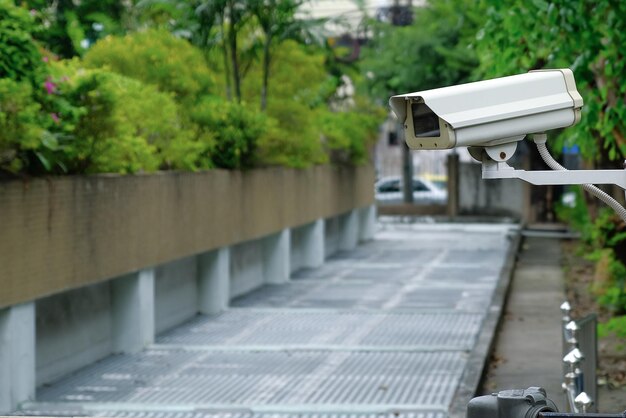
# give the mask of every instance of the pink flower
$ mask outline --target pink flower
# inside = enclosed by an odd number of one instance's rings
[[[37,14],[37,10],[33,9],[30,10],[30,15],[33,16],[35,16]]]
[[[45,55],[42,59],[43,62],[47,63],[49,62],[49,58],[46,56]]]
[[[53,120],[56,124],[58,124],[62,121],[56,113],[50,113],[50,115]]]
[[[48,94],[54,94],[56,91],[56,85],[49,77],[44,84],[44,86]]]

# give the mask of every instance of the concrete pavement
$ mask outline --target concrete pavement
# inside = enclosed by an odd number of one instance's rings
[[[546,389],[549,398],[555,402],[560,411],[567,411],[565,398],[561,385],[563,379],[562,360],[561,313],[559,307],[565,299],[563,275],[561,264],[561,248],[558,240],[546,238],[525,238],[521,249],[513,278],[506,310],[503,317],[493,356],[493,361],[486,375],[483,394],[501,390],[525,388],[532,386],[540,386]]]
[[[80,415],[150,418],[248,417],[395,417],[440,418],[456,415],[477,383],[500,310],[498,304],[508,277],[505,273],[515,231],[511,225],[437,225],[381,223],[376,240],[329,259],[321,268],[297,272],[288,283],[268,285],[232,301],[230,309],[218,315],[201,316],[161,334],[155,343],[139,353],[112,356],[38,390],[36,402],[25,403],[18,413],[38,415]]]

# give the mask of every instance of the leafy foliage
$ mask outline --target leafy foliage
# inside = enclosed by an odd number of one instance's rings
[[[316,115],[300,103],[277,102],[272,105],[272,110],[278,113],[282,111],[283,115],[280,120],[272,119],[268,131],[259,140],[259,163],[263,165],[279,165],[296,168],[305,168],[318,164],[328,163],[328,157],[324,150],[321,134],[312,120]],[[298,131],[297,126],[302,127]]]
[[[0,79],[0,169],[14,173],[20,172],[28,162],[26,152],[37,150],[41,145],[44,131],[40,126],[40,105],[34,102],[32,98],[32,89],[27,82],[19,82],[9,79]]]
[[[518,73],[533,69],[569,67],[574,71],[578,87],[585,101],[581,123],[563,133],[560,141],[570,144],[575,142],[581,149],[584,156],[606,166],[608,161],[623,160],[626,155],[626,128],[624,124],[626,109],[623,96],[626,91],[626,80],[623,76],[625,63],[626,3],[612,0],[601,0],[592,2],[581,0],[524,1],[520,0],[484,0],[488,18],[485,27],[480,31],[476,49],[481,58],[480,75],[487,77]]]
[[[0,64],[8,61],[13,72],[0,75],[9,79],[0,86],[12,100],[1,98],[0,108],[6,132],[0,144],[0,170],[18,173],[84,173],[107,172],[128,173],[161,169],[204,169],[214,167],[241,169],[278,164],[296,168],[327,163],[331,153],[333,163],[359,163],[366,160],[368,144],[381,115],[368,106],[351,109],[352,98],[339,100],[334,96],[343,74],[339,65],[329,64],[327,51],[289,39],[300,37],[307,27],[294,13],[301,0],[207,1],[140,0],[136,3],[84,0],[75,6],[73,0],[24,0],[30,12],[15,6],[8,0],[0,0],[0,13],[12,13],[0,22],[0,40],[18,38],[25,58],[6,54],[0,56]],[[50,49],[40,52],[31,32]],[[145,28],[122,36],[116,35],[133,26]],[[81,55],[70,60],[60,60],[50,50],[64,56]],[[3,39],[3,30],[17,32],[26,30]],[[223,86],[226,98],[218,96]]]
[[[38,47],[32,36],[37,30],[33,19],[27,10],[14,5],[12,0],[0,0],[0,78],[10,78],[17,81],[27,80],[35,86],[43,80],[42,65],[42,57]]]
[[[82,70],[71,81],[66,94],[70,102],[85,109],[85,113],[79,120],[73,133],[73,140],[66,145],[65,153],[68,159],[66,163],[70,172],[116,172],[125,173],[143,170],[150,171],[160,168],[179,168],[194,169],[200,166],[208,166],[197,161],[198,150],[203,148],[203,141],[197,141],[193,130],[185,127],[178,114],[178,107],[169,95],[158,91],[153,87],[120,75],[101,70]]]
[[[86,65],[93,68],[106,68],[118,73],[158,87],[161,91],[174,93],[178,101],[185,102],[194,102],[202,95],[208,94],[214,83],[214,77],[207,66],[201,52],[184,40],[175,37],[171,34],[163,30],[147,30],[120,37],[106,37],[91,48],[84,58]]]
[[[481,64],[476,74],[482,78],[514,74],[534,69],[570,67],[574,72],[577,86],[585,102],[581,122],[574,127],[563,130],[556,141],[549,142],[557,151],[564,145],[576,144],[585,158],[593,165],[610,168],[620,166],[626,154],[626,127],[624,123],[626,112],[626,80],[623,76],[626,63],[626,3],[612,0],[587,1],[583,0],[483,0],[481,4],[485,11],[486,23],[478,34],[475,48]],[[586,250],[592,260],[597,261],[593,290],[601,304],[618,314],[626,312],[626,236],[623,223],[608,210],[596,213],[594,202],[587,202],[586,209],[583,198],[578,198],[580,205],[572,210],[562,211],[568,220],[583,232]],[[624,326],[622,320],[614,326]]]
[[[204,155],[209,155],[215,167],[230,169],[248,169],[254,167],[257,148],[257,140],[267,130],[268,124],[266,116],[257,111],[251,110],[243,104],[232,102],[226,102],[216,97],[207,97],[192,110],[191,119],[198,125],[200,130],[214,139],[213,148],[205,150]]]
[[[626,316],[619,316],[610,319],[607,323],[599,324],[598,329],[598,333],[600,337],[605,337],[613,333],[619,338],[626,339]]]
[[[344,164],[362,164],[368,161],[369,157],[368,148],[375,140],[377,136],[379,122],[384,116],[381,109],[370,106],[367,107],[363,106],[352,111],[344,112],[325,112],[320,121],[322,127],[322,131],[327,141],[327,147],[332,151],[331,156],[333,162]]]
[[[477,65],[477,59],[469,44],[468,37],[475,33],[478,19],[471,11],[478,14],[475,2],[464,0],[439,0],[414,10],[414,21],[412,25],[401,27],[378,23],[373,25],[374,38],[364,50],[363,70],[368,75],[367,84],[371,94],[385,103],[390,95],[439,87],[469,81],[472,72]]]
[[[590,232],[586,237],[586,244],[592,248],[587,257],[597,263],[595,280],[591,290],[597,295],[599,303],[618,314],[626,312],[626,267],[624,263],[626,259],[626,227],[611,210],[605,209],[600,214],[589,230]]]
[[[49,47],[54,53],[67,58],[83,54],[89,46],[107,35],[121,33],[127,19],[131,2],[123,2],[116,0],[82,0],[78,2],[71,0],[19,0],[30,9],[41,29],[36,36]]]
[[[267,133],[259,142],[260,161],[264,164],[303,168],[327,162],[328,158],[324,151],[321,130],[318,121],[320,111],[325,110],[329,92],[327,88],[328,76],[324,69],[324,56],[319,51],[311,50],[289,39],[279,45],[274,52],[275,59],[270,70],[274,81],[270,86],[269,94],[272,98],[268,103],[266,112],[274,121]],[[249,102],[257,102],[262,95],[262,66],[257,64],[252,66],[244,84],[244,91],[248,92]]]

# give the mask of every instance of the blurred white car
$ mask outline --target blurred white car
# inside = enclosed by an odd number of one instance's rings
[[[445,204],[447,200],[447,192],[443,187],[423,178],[417,177],[413,177],[413,202],[416,204]],[[375,183],[375,197],[378,204],[399,204],[403,203],[402,179],[399,176],[383,177]]]

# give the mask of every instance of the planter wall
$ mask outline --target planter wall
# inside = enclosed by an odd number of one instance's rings
[[[307,224],[321,218],[327,218],[373,204],[374,173],[372,167],[344,168],[322,166],[307,170],[269,169],[240,172],[217,170],[199,173],[163,173],[129,176],[95,176],[0,182],[0,287],[0,307],[13,305],[72,289],[79,288],[130,272],[222,247],[253,240],[285,229]]]

